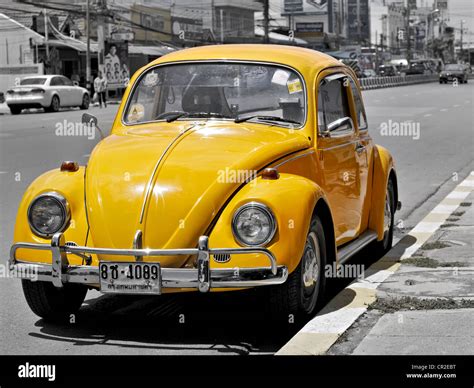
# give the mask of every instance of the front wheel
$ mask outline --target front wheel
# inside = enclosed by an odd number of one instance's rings
[[[374,246],[375,254],[380,257],[386,253],[392,248],[393,238],[394,224],[395,202],[395,197],[394,186],[391,178],[388,182],[385,198],[384,211],[384,238],[380,241],[375,241]]]
[[[76,313],[79,309],[84,301],[87,291],[87,287],[79,284],[67,284],[61,288],[57,288],[51,282],[34,281],[23,279],[22,282],[23,291],[27,302],[32,311],[40,317],[48,321],[63,321],[69,318],[70,314]]]
[[[311,315],[317,306],[319,301],[323,298],[326,280],[325,278],[326,250],[325,233],[321,221],[318,216],[314,216],[311,223],[309,232],[308,232],[302,257],[297,267],[290,275],[285,283],[281,285],[266,288],[267,305],[271,314],[285,319],[290,314],[296,314],[300,313],[306,316]]]
[[[90,102],[90,98],[88,94],[86,92],[83,97],[81,106],[80,107],[81,110],[87,110],[89,108]]]
[[[9,108],[12,115],[17,115],[21,113],[22,109],[23,108],[19,107],[10,106]]]

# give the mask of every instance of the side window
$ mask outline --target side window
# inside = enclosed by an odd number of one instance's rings
[[[350,117],[350,112],[348,103],[347,90],[345,84],[345,77],[341,77],[333,80],[323,80],[319,87],[318,98],[318,129],[319,133],[326,131],[328,125],[338,120],[346,117]]]
[[[61,86],[62,84],[60,77],[53,77],[50,82],[50,85],[53,86]]]
[[[351,89],[355,104],[357,118],[359,130],[364,130],[368,128],[365,111],[361,95],[355,83],[351,77],[350,81]]]
[[[65,86],[72,86],[72,82],[69,78],[65,77],[61,77],[62,84]]]

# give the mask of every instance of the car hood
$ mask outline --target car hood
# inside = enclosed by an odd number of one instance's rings
[[[143,248],[183,248],[196,246],[199,236],[206,233],[212,221],[225,203],[246,177],[284,155],[309,147],[310,142],[302,133],[282,128],[249,123],[238,124],[219,122],[195,123],[182,121],[171,123],[156,123],[114,134],[104,139],[92,152],[86,174],[86,202],[92,242],[97,247],[131,248],[137,230],[143,231]],[[182,265],[174,259],[173,264]],[[151,187],[147,198],[147,187]]]

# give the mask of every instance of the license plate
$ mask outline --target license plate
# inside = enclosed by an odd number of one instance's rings
[[[161,294],[161,271],[159,263],[131,262],[99,262],[99,268],[100,288],[103,293],[138,294]]]

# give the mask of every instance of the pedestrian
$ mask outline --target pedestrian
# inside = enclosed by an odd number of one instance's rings
[[[103,102],[106,109],[107,105],[106,100],[107,80],[103,75],[101,71],[99,71],[98,76],[95,78],[94,83],[94,89],[98,96],[98,99],[100,108],[102,108],[102,104]]]

